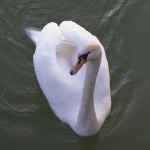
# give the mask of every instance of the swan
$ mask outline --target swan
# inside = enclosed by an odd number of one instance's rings
[[[42,30],[30,27],[24,30],[27,35],[36,46],[35,52],[33,56],[33,60],[35,73],[39,84],[51,108],[57,117],[62,121],[67,124],[72,128],[74,132],[80,136],[90,136],[98,133],[103,124],[110,112],[111,106],[110,86],[110,82],[109,69],[107,60],[104,49],[98,39],[82,27],[74,22],[72,21],[64,21],[58,26],[56,23],[52,22],[44,26]]]

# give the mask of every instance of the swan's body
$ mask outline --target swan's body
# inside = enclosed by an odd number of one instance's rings
[[[108,65],[104,49],[98,39],[83,28],[73,22],[69,21],[65,21],[60,24],[59,28],[56,23],[49,23],[40,31],[30,28],[26,29],[26,33],[30,38],[36,45],[36,50],[34,56],[34,67],[37,78],[41,88],[49,103],[53,111],[60,120],[70,125],[73,130],[78,134],[82,136],[89,136],[95,134],[99,131],[110,111],[111,103],[110,93],[109,72]],[[78,56],[78,54],[82,57],[85,53],[87,58],[87,63],[82,67],[76,75],[71,76],[69,72]],[[65,41],[61,39],[65,38]],[[87,50],[91,50],[90,52]]]

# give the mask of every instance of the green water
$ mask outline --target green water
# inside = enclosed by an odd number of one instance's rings
[[[150,41],[150,0],[92,0],[94,1],[85,0],[81,1],[77,0],[68,1],[70,0],[48,0],[40,1],[26,0],[22,1],[18,0],[3,0],[0,4],[0,150],[77,150],[134,150],[150,150],[150,99],[149,101],[150,93]],[[97,135],[87,138],[83,138],[76,135],[68,126],[57,119],[48,105],[47,101],[41,91],[37,82],[33,67],[32,58],[35,48],[33,44],[24,33],[24,29],[30,26],[40,28],[49,22],[61,23],[64,20],[72,20],[79,24],[98,37],[105,48],[110,70],[111,84],[112,107],[111,112],[101,130]]]

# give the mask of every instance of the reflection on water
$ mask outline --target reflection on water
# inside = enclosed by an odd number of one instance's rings
[[[150,14],[149,7],[150,3],[148,0],[138,1],[127,0],[101,1],[96,0],[92,1],[70,1],[66,0],[46,1],[39,1],[27,0],[23,2],[17,1],[11,1],[7,0],[2,2],[0,8],[0,48],[1,52],[0,59],[0,66],[1,70],[0,77],[0,121],[0,147],[6,150],[11,149],[54,149],[110,149],[110,147],[116,149],[125,149],[124,144],[130,145],[130,149],[139,148],[144,145],[142,149],[149,149],[148,141],[150,133],[149,126],[150,122],[149,115],[149,100],[150,73],[149,69],[150,59],[149,60],[150,53],[149,48],[150,30],[149,26],[150,22],[149,16]],[[64,20],[73,20],[97,36],[105,47],[110,68],[112,100],[112,110],[101,130],[97,135],[87,138],[83,138],[76,135],[68,126],[57,119],[49,107],[47,102],[44,96],[40,90],[35,76],[32,61],[32,57],[35,47],[26,36],[24,32],[24,28],[31,26],[41,28],[49,22],[53,21],[59,23]],[[132,141],[135,137],[137,142]]]

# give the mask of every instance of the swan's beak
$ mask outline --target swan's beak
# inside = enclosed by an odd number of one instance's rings
[[[86,61],[85,60],[83,57],[82,57],[78,58],[78,59],[76,63],[72,68],[70,72],[71,75],[75,75],[80,69]]]

